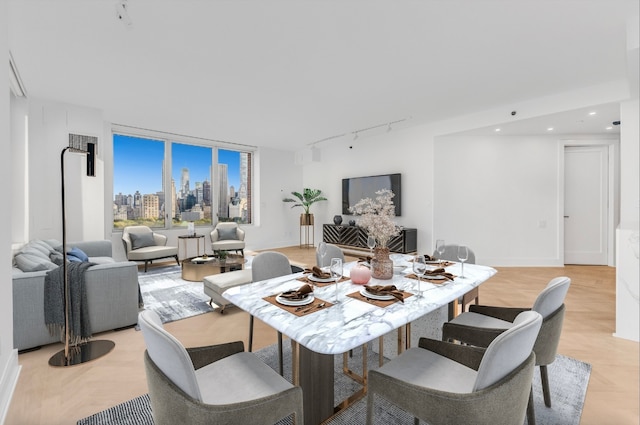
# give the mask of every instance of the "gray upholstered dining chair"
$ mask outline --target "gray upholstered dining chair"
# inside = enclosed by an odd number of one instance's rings
[[[156,425],[191,424],[272,424],[294,413],[297,424],[303,424],[303,405],[301,388],[292,385],[252,354],[245,352],[241,341],[204,347],[186,348],[174,337],[164,329],[159,316],[153,310],[143,310],[139,315],[139,323],[147,348],[144,355],[144,360],[153,420]]]
[[[326,252],[324,258],[320,255],[317,249],[315,254],[316,256],[316,263],[318,267],[325,267],[330,266],[332,258],[337,258],[341,259],[344,264],[344,255],[342,250],[336,245],[327,243],[326,246]]]
[[[543,318],[542,326],[533,349],[536,355],[536,365],[540,366],[540,371],[545,405],[551,408],[551,402],[547,366],[555,360],[563,323],[565,308],[564,301],[571,282],[569,277],[556,277],[549,282],[543,291],[539,294],[531,308],[496,307],[492,306],[472,305],[470,311],[460,315],[443,325],[443,340],[456,340],[476,346],[486,347],[499,335],[514,326],[514,320],[521,312],[531,310],[538,312]]]
[[[367,424],[373,423],[375,397],[379,395],[413,415],[416,425],[421,419],[431,424],[472,423],[478,425],[523,424],[531,391],[535,359],[532,349],[540,328],[542,319],[539,313],[527,310],[517,317],[513,327],[496,338],[486,349],[423,338],[419,339],[419,346],[409,349],[377,370],[371,370],[368,377]]]
[[[123,229],[122,239],[126,256],[129,261],[144,261],[144,270],[146,273],[148,264],[154,260],[171,257],[175,258],[176,262],[180,265],[178,257],[178,246],[166,246],[167,242],[167,236],[154,232],[149,226],[128,226]]]
[[[211,246],[213,252],[220,251],[231,251],[240,252],[244,257],[245,239],[245,234],[244,230],[240,228],[236,222],[218,222],[210,234]]]
[[[458,262],[458,247],[461,245],[455,244],[445,245],[445,252],[441,255],[435,250],[432,256],[442,260]],[[463,313],[465,310],[465,306],[475,300],[475,304],[479,304],[479,288],[476,287],[466,293],[458,299]],[[468,251],[468,259],[464,262],[472,264],[476,264],[476,258],[475,254],[471,248],[467,247]]]
[[[284,254],[273,251],[269,251],[260,253],[254,257],[251,267],[252,275],[252,281],[255,282],[286,275],[292,273],[292,269],[289,260]],[[282,376],[283,373],[283,350],[282,333],[278,330],[278,345],[279,367],[279,371]],[[252,351],[254,323],[254,316],[250,314],[248,351]]]

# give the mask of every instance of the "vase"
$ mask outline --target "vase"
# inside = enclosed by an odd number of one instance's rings
[[[385,247],[376,247],[374,250],[374,256],[371,260],[372,277],[378,279],[387,280],[392,279],[393,275],[393,261],[389,257],[389,249]]]
[[[333,221],[335,225],[340,225],[342,223],[342,219],[343,220],[341,215],[336,215],[333,217]]]
[[[356,225],[356,221],[352,219],[353,220],[349,220],[349,226],[354,226]]]

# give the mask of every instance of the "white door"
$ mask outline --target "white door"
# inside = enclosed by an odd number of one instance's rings
[[[577,146],[575,147],[565,147],[565,193],[564,212],[564,264],[607,265],[608,180],[608,146]]]

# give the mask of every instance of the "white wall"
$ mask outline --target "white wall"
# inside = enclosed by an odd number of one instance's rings
[[[341,181],[345,178],[394,173],[402,173],[402,215],[395,220],[398,225],[418,230],[418,251],[430,250],[432,214],[433,184],[432,162],[433,136],[426,127],[415,127],[376,135],[369,137],[363,136],[355,140],[342,140],[323,147],[319,162],[309,162],[304,165],[304,187],[322,189],[329,201],[313,205],[312,210],[316,217],[316,242],[322,239],[322,223],[333,223],[333,216],[342,214],[342,202]],[[356,217],[343,214],[343,224]],[[295,189],[300,190],[301,184]]]
[[[2,305],[0,309],[0,424],[4,422],[19,374],[19,369],[17,351],[13,349],[13,315],[11,275],[11,264],[8,260],[11,256],[11,244],[12,238],[11,227],[13,212],[11,208],[1,208],[0,213],[0,221],[6,225],[0,227],[0,256],[3,260],[0,264],[0,275],[3,283],[0,287],[0,298]],[[7,82],[9,78],[7,65],[9,61],[7,33],[7,5],[4,0],[0,0],[0,57],[5,58],[0,61],[5,66],[0,66],[0,88],[0,145],[0,181],[7,183],[9,194],[8,199],[11,200],[11,191],[15,180],[12,171],[12,144],[10,140],[11,133],[10,92]]]
[[[638,99],[623,103],[621,107],[621,182],[620,225],[617,231],[616,315],[616,336],[636,341],[640,340],[640,303],[639,299],[640,283],[640,268],[639,253],[640,227],[639,223],[640,209],[640,152],[638,140],[640,140],[639,121],[640,111]]]
[[[50,238],[62,240],[61,187],[60,155],[63,148],[68,146],[68,134],[72,133],[98,137],[98,149],[102,143],[103,120],[101,111],[93,109],[44,100],[29,98],[29,204],[30,208],[29,239],[40,238]],[[104,186],[104,174],[99,161],[96,170],[96,177],[86,177],[86,155],[66,152],[64,160],[65,164],[65,184],[67,237],[67,241],[100,239],[104,238],[103,228],[105,209],[103,198]]]
[[[437,138],[434,155],[436,181],[434,205],[435,209],[434,227],[437,238],[447,241],[467,244],[475,251],[477,263],[495,265],[538,265],[555,266],[562,265],[559,249],[559,175],[558,140],[553,138],[531,137],[474,137],[452,136]]]

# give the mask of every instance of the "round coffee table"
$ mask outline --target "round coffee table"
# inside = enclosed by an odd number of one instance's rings
[[[225,260],[221,260],[215,257],[198,257],[188,258],[182,261],[182,279],[190,281],[202,281],[205,276],[237,270],[241,270],[243,268],[245,260],[243,256],[239,255],[229,254]]]

